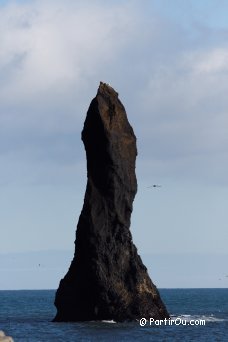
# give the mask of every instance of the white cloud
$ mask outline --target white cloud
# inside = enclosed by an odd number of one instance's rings
[[[112,65],[117,57],[127,46],[135,27],[134,20],[136,13],[133,7],[126,5],[120,7],[114,4],[108,7],[101,2],[68,2],[35,1],[24,4],[14,4],[3,7],[0,11],[1,34],[0,71],[1,78],[0,89],[0,99],[3,106],[16,110],[18,114],[11,114],[16,122],[23,121],[25,125],[29,124],[33,127],[32,121],[39,126],[42,121],[46,119],[47,125],[54,128],[53,115],[56,119],[56,108],[61,107],[62,114],[65,108],[66,112],[77,104],[80,112],[84,97],[84,93],[89,89],[92,83],[97,87],[100,77],[104,70],[112,69]],[[1,110],[1,120],[8,120],[4,117],[10,114]],[[60,122],[60,130],[64,125],[63,116]],[[66,119],[65,125],[71,126]],[[83,111],[80,115],[84,115]]]
[[[127,43],[134,21],[132,17],[134,13],[127,7],[119,8],[112,5],[112,9],[95,5],[85,6],[64,5],[57,1],[54,5],[49,2],[37,2],[26,5],[15,5],[6,7],[1,13],[2,51],[0,59],[0,64],[3,68],[10,64],[15,67],[13,75],[6,80],[4,96],[11,91],[16,96],[21,96],[39,91],[44,92],[56,87],[58,82],[58,87],[65,83],[70,84],[74,83],[78,86],[90,75],[96,73],[96,68],[100,69],[103,64],[114,60],[121,48]]]
[[[198,55],[198,57],[196,53],[195,59],[198,59],[198,63],[194,64],[194,69],[196,73],[202,73],[206,74],[210,73],[227,72],[228,70],[228,49],[226,48],[216,48],[209,51],[207,51]]]
[[[162,138],[172,139],[175,145],[179,139],[180,148],[185,155],[191,153],[215,153],[228,147],[228,141],[226,132],[226,128],[228,124],[227,110],[228,106],[228,99],[226,95],[228,88],[226,79],[228,63],[226,57],[228,54],[228,49],[222,49],[212,48],[208,51],[195,52],[189,53],[177,54],[175,64],[158,67],[155,73],[151,69],[147,90],[143,95],[147,119],[151,114],[152,130],[156,135],[156,129]],[[150,127],[147,126],[148,134],[150,134]]]

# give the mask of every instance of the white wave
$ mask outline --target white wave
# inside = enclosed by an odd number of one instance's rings
[[[117,322],[113,320],[112,320],[102,320],[103,323],[111,323],[112,324]]]
[[[196,315],[182,314],[177,316],[175,315],[171,315],[171,319],[175,320],[176,319],[180,319],[184,320],[188,322],[194,320],[205,320],[205,322],[218,322],[227,321],[228,319],[223,318],[219,318],[213,315],[214,314],[208,315]]]

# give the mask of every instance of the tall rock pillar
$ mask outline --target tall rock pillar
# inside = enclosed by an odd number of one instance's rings
[[[96,96],[92,101],[88,110],[82,133],[82,139],[85,146],[87,161],[87,174],[88,178],[84,202],[77,227],[74,258],[66,275],[60,282],[56,295],[55,302],[57,313],[54,321],[114,320],[118,321],[135,320],[141,317],[159,319],[168,318],[169,314],[161,300],[157,289],[152,282],[132,240],[130,229],[130,220],[133,202],[137,189],[137,184],[135,172],[135,162],[137,153],[135,136],[133,130],[128,121],[124,107],[118,97],[118,93],[107,84],[101,82]]]

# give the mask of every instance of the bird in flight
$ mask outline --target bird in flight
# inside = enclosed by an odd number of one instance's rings
[[[148,187],[149,188],[153,187],[154,188],[161,187],[163,186],[156,184],[154,184]]]

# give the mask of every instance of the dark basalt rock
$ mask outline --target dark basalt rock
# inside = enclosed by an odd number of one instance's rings
[[[137,184],[135,172],[135,161],[137,153],[135,136],[133,130],[128,121],[124,107],[118,98],[118,94],[107,84],[101,82],[96,96],[92,101],[89,108],[82,133],[82,137],[85,147],[87,159],[87,173],[88,179],[83,208],[78,222],[75,245],[75,255],[67,273],[61,281],[56,294],[55,303],[58,311],[54,321],[116,320],[115,321],[135,320],[143,317],[147,318],[162,319],[170,317],[155,286],[152,282],[132,240],[129,228],[133,202],[137,189]]]

